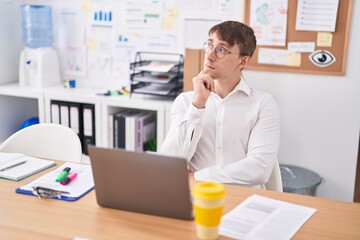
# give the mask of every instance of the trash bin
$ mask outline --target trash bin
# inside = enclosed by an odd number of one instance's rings
[[[298,166],[286,165],[280,164],[280,168],[282,179],[283,187],[283,191],[285,192],[301,194],[305,195],[316,196],[316,190],[319,185],[323,182],[323,178],[322,178],[316,173],[312,171]]]

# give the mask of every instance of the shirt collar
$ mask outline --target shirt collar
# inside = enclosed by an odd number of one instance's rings
[[[248,95],[249,97],[251,93],[251,89],[247,83],[246,83],[244,78],[242,76],[240,80],[240,81],[237,85],[234,90],[237,91],[241,91]]]

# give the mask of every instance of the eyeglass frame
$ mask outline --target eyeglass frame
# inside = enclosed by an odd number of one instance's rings
[[[33,190],[32,193],[42,199],[51,198],[57,198],[61,199],[63,193],[64,194],[70,194],[70,193],[66,191],[62,191],[48,188],[39,186],[32,186]]]
[[[241,54],[241,52],[231,52],[224,47],[220,45],[219,44],[216,48],[215,46],[215,56],[220,59],[224,59],[227,54],[238,54],[240,53],[240,56],[247,56],[243,54]],[[204,42],[203,44],[203,48],[204,52],[208,54],[212,51],[214,50],[214,45],[212,43],[208,42]],[[219,52],[224,55],[223,57],[219,57],[218,54]],[[218,50],[221,49],[225,50],[225,52],[223,53]],[[212,46],[211,48],[209,47]]]

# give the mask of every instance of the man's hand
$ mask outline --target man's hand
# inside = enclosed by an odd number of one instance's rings
[[[194,93],[194,98],[192,104],[197,108],[204,108],[208,98],[210,94],[210,92],[214,91],[214,81],[212,77],[210,75],[203,71],[201,71],[198,75],[192,79],[193,83]]]

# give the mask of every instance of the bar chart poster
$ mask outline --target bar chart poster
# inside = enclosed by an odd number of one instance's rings
[[[112,28],[114,25],[114,13],[112,4],[96,4],[94,3],[92,7],[91,16],[91,26],[94,27],[99,27]]]

